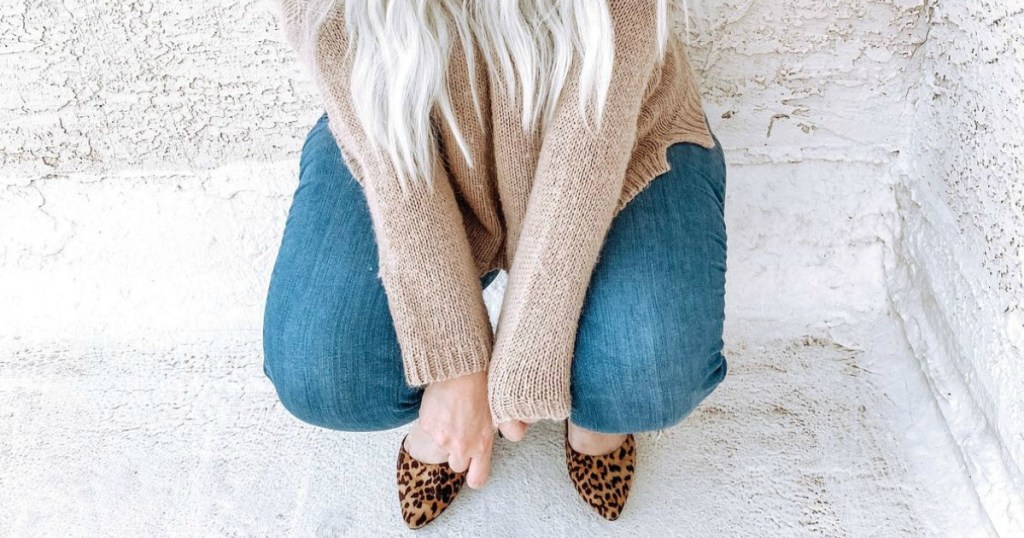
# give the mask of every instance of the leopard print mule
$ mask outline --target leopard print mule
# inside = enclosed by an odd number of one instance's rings
[[[466,472],[454,472],[446,462],[437,464],[420,462],[411,456],[405,447],[405,439],[403,437],[398,457],[396,475],[402,516],[409,528],[417,529],[434,520],[445,510],[458,494],[465,482]]]
[[[633,480],[636,455],[635,437],[630,433],[620,446],[608,454],[596,456],[589,455],[578,452],[570,445],[568,435],[568,422],[566,422],[565,451],[569,476],[579,496],[599,514],[607,520],[616,520],[620,515],[626,502]]]

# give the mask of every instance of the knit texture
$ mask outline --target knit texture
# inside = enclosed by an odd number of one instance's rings
[[[652,181],[668,170],[667,148],[676,142],[690,142],[709,148],[715,147],[682,41],[672,34],[662,63],[657,63],[654,3],[635,0],[608,0],[615,33],[614,67],[601,130],[595,132],[578,117],[578,62],[570,74],[554,117],[542,132],[523,133],[518,106],[507,99],[501,76],[489,76],[485,62],[477,61],[475,73],[468,73],[461,42],[453,46],[449,81],[458,125],[471,151],[476,168],[468,166],[445,123],[438,121],[440,154],[434,190],[417,184],[407,196],[401,192],[394,169],[383,154],[373,151],[358,122],[348,91],[352,60],[344,55],[348,43],[340,14],[323,27],[317,41],[317,82],[332,133],[353,176],[365,190],[379,251],[379,270],[400,346],[407,384],[419,386],[487,369],[491,412],[495,421],[568,418],[571,409],[570,374],[578,323],[592,273],[613,218]],[[496,332],[492,334],[478,279],[498,267],[509,272]],[[296,50],[304,0],[276,0],[284,35]],[[479,92],[486,122],[478,126],[470,97],[471,87]]]

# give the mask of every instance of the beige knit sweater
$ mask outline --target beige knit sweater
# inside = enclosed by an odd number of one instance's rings
[[[519,110],[506,99],[499,77],[488,77],[485,61],[478,61],[475,73],[469,74],[462,50],[454,46],[450,84],[459,124],[478,166],[469,168],[449,131],[442,129],[438,144],[443,160],[434,192],[422,187],[403,198],[393,171],[383,155],[373,153],[356,119],[350,97],[344,23],[339,17],[329,22],[318,38],[318,58],[324,82],[318,86],[333,134],[352,173],[366,194],[379,250],[379,271],[400,345],[407,383],[417,386],[487,369],[491,410],[495,421],[566,418],[570,411],[570,374],[578,323],[590,278],[611,222],[621,209],[657,176],[669,170],[666,148],[675,142],[692,142],[711,149],[714,145],[683,44],[673,34],[663,64],[655,65],[655,3],[645,0],[608,0],[616,37],[615,60],[602,130],[593,134],[578,119],[577,78],[570,74],[559,109],[543,135],[523,135]],[[496,268],[507,269],[509,278],[496,330],[493,334],[478,281],[481,276]],[[286,40],[297,50],[303,0],[275,0]],[[482,129],[476,122],[468,94],[474,84],[490,117]]]

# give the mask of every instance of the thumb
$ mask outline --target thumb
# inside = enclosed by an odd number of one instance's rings
[[[518,420],[514,420],[499,424],[498,428],[502,435],[507,439],[514,442],[521,441],[525,436],[527,425],[523,422]]]

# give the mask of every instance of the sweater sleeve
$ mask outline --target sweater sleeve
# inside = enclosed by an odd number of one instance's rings
[[[611,83],[602,129],[593,133],[579,118],[577,88],[578,68],[563,92],[563,101],[543,137],[537,168],[518,243],[512,260],[489,370],[489,396],[494,421],[568,418],[571,409],[570,379],[577,327],[589,282],[624,184],[626,171],[637,137],[637,124],[648,81],[653,73],[656,55],[654,2],[609,1],[616,43]]]
[[[487,369],[493,342],[491,326],[481,291],[479,269],[473,255],[453,186],[442,159],[436,159],[433,191],[418,181],[403,194],[394,168],[384,154],[373,149],[358,120],[350,93],[351,55],[347,55],[343,20],[339,15],[325,26],[318,51],[318,63],[325,67],[316,74],[331,130],[353,177],[363,188],[371,217],[378,249],[379,273],[401,351],[405,377],[408,384],[415,387]],[[304,1],[278,0],[285,33],[293,47],[301,25],[299,10]],[[464,76],[452,82],[455,86],[467,84]],[[469,140],[470,148],[480,148],[480,140]],[[442,126],[440,138],[447,139],[451,136]],[[460,121],[473,115],[462,115]]]

